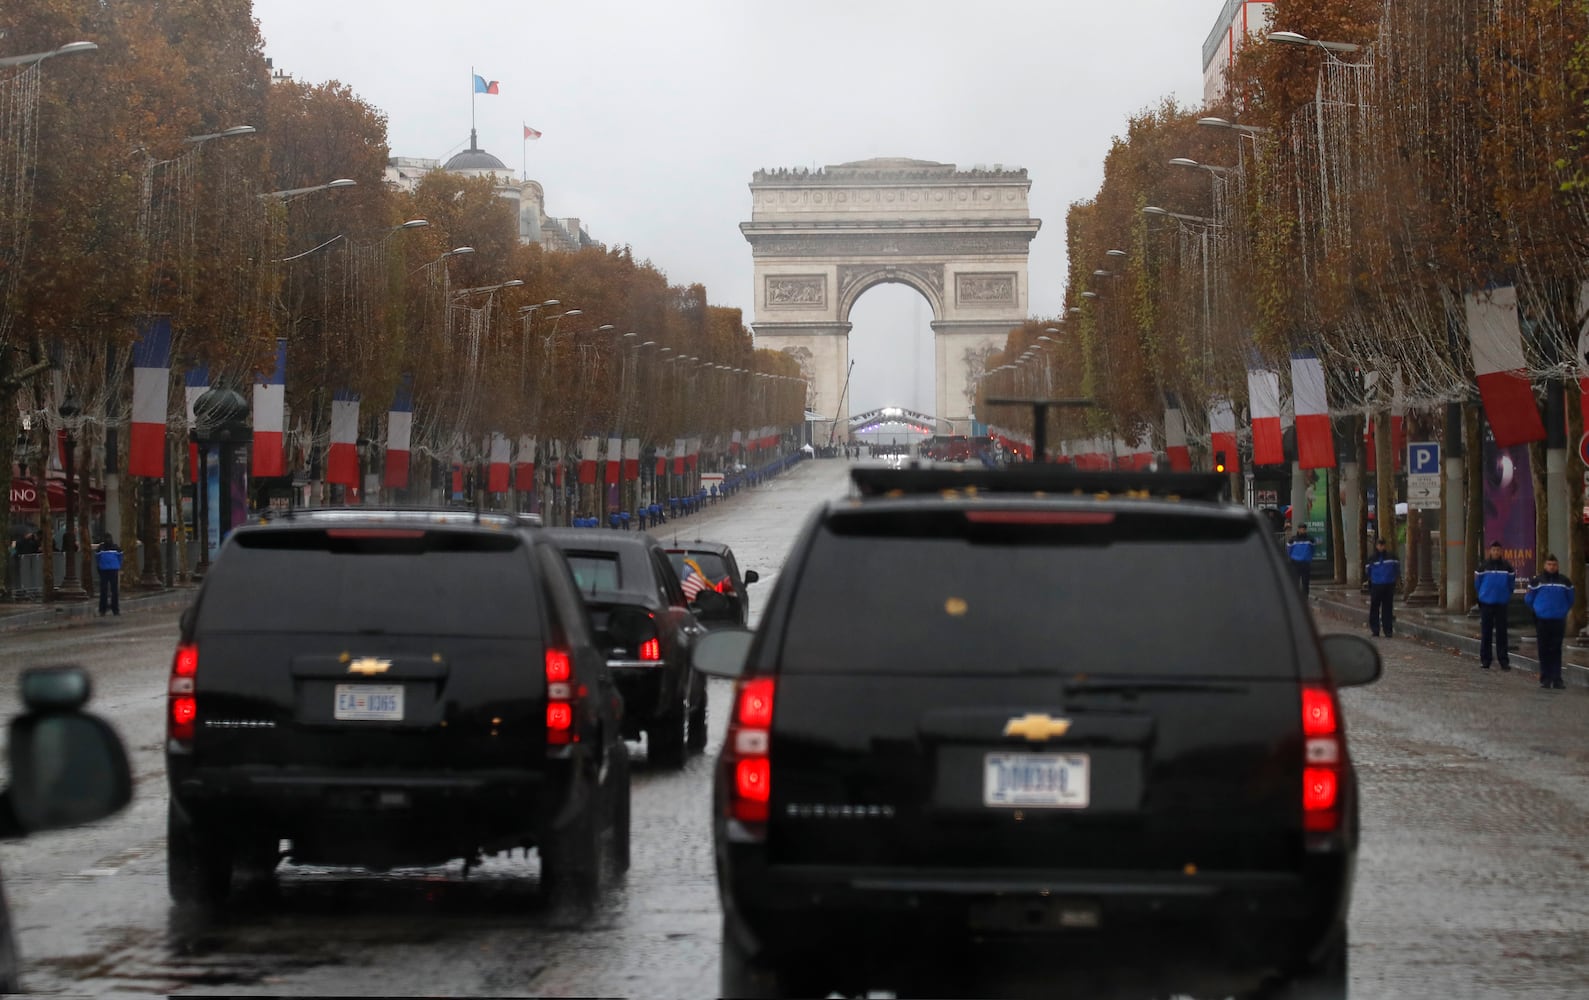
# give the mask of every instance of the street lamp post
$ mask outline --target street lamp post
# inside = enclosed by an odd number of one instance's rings
[[[74,41],[52,50],[8,57],[0,57],[0,68],[37,64],[57,56],[98,51],[98,44],[87,41]]]

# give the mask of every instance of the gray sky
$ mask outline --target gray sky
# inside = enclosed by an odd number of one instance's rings
[[[1101,181],[1103,156],[1130,116],[1172,95],[1187,105],[1201,102],[1201,49],[1224,0],[618,0],[553,3],[475,0],[446,4],[415,0],[254,0],[268,57],[301,82],[341,81],[387,115],[393,154],[445,158],[469,142],[471,66],[502,91],[474,99],[481,146],[518,172],[526,154],[529,175],[544,185],[549,215],[581,218],[594,238],[609,245],[629,244],[677,283],[704,282],[713,304],[743,308],[747,325],[753,320],[751,251],[736,227],[750,215],[750,175],[761,167],[814,167],[881,156],[1026,168],[1032,180],[1031,211],[1044,225],[1030,248],[1031,312],[1057,314],[1065,284],[1064,213],[1071,202],[1093,196]],[[854,312],[852,413],[889,402],[932,411],[929,310],[904,288],[884,285],[865,294]],[[522,142],[524,123],[545,133],[538,141]]]

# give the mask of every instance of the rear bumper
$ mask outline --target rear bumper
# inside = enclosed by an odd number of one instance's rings
[[[632,731],[642,728],[680,700],[680,693],[675,671],[665,662],[608,660],[608,665],[615,684],[623,699],[625,725]]]
[[[1144,946],[1151,943],[1154,973],[1231,989],[1315,959],[1345,927],[1353,860],[1348,856],[1306,858],[1306,870],[1295,873],[1202,873],[1186,876],[1163,872],[959,869],[904,869],[766,865],[760,848],[719,843],[719,886],[729,925],[752,954],[810,961],[833,953],[922,956],[925,949],[1014,948],[1027,956],[1066,957],[1074,968],[1123,974],[1140,964]]]

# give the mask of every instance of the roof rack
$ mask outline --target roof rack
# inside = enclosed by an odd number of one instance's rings
[[[889,468],[855,467],[850,475],[862,496],[913,495],[959,491],[985,493],[1029,493],[1139,495],[1219,502],[1229,500],[1229,476],[1217,473],[1185,473],[1146,471],[1088,471],[1057,464],[1025,464],[999,469]]]
[[[404,507],[354,506],[344,507],[295,508],[289,511],[265,511],[260,514],[259,523],[300,520],[345,520],[423,522],[439,524],[465,524],[488,523],[495,525],[508,524],[524,526],[539,526],[540,516],[508,511],[483,511],[450,507]]]

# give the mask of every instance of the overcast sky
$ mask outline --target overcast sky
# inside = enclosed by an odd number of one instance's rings
[[[549,215],[580,218],[595,239],[609,245],[629,244],[677,283],[704,282],[712,303],[742,308],[747,326],[753,321],[751,250],[737,228],[750,212],[748,182],[759,167],[817,167],[883,155],[1028,169],[1032,215],[1044,222],[1030,253],[1031,312],[1057,314],[1065,284],[1064,215],[1069,204],[1097,193],[1105,152],[1131,116],[1170,96],[1196,106],[1202,99],[1201,48],[1225,0],[586,0],[532,4],[523,0],[254,0],[267,52],[277,68],[306,83],[340,80],[388,116],[392,154],[443,159],[469,144],[472,71],[499,83],[500,94],[474,99],[480,145],[517,172],[523,163],[545,189]],[[852,355],[857,360],[852,413],[889,402],[931,411],[930,309],[901,285],[866,292],[853,314]],[[544,132],[544,138],[524,144],[523,123]]]

